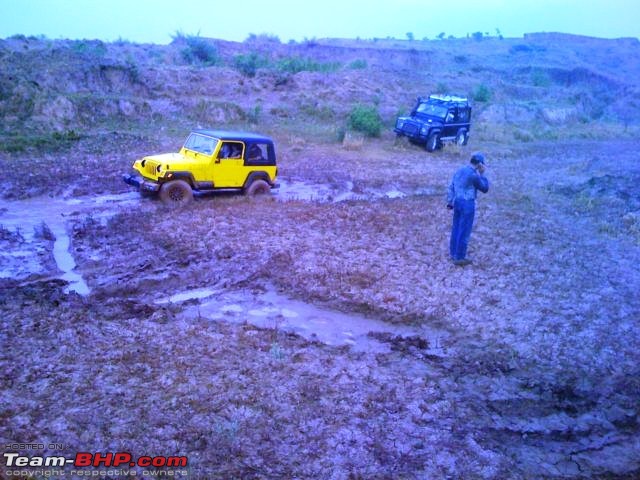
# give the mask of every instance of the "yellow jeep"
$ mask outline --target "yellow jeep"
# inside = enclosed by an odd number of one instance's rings
[[[133,168],[137,173],[124,175],[123,179],[127,184],[137,187],[143,196],[158,194],[165,203],[189,203],[193,198],[193,192],[203,192],[219,190],[237,190],[249,195],[266,194],[273,188],[277,188],[276,180],[277,172],[275,149],[273,141],[268,137],[256,134],[213,130],[193,130],[179,152],[147,156],[134,162]]]

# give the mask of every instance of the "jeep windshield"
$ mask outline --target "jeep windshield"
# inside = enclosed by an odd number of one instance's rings
[[[424,102],[426,103],[420,103],[416,109],[416,113],[424,115],[436,117],[444,119],[449,109],[443,106]]]
[[[184,148],[190,150],[204,154],[208,155],[212,154],[219,139],[217,139],[199,134],[193,132],[187,139],[184,145]]]

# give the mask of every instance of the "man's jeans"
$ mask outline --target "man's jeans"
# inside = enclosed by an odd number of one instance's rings
[[[465,259],[474,219],[475,211],[475,200],[455,199],[454,204],[454,209],[452,229],[450,243],[450,255],[453,260],[460,260]]]

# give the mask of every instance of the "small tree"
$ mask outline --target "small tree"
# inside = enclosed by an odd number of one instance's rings
[[[479,84],[473,92],[472,97],[475,101],[482,102],[486,102],[490,100],[492,93],[488,86],[484,84]]]
[[[414,39],[414,34],[411,32],[407,32],[406,35],[409,41],[413,41]]]
[[[370,137],[379,137],[382,127],[382,121],[376,108],[363,105],[356,105],[351,111],[349,119],[349,128],[361,132]]]
[[[443,40],[446,34],[444,33],[446,32],[442,32],[437,35],[437,37],[438,39]]]

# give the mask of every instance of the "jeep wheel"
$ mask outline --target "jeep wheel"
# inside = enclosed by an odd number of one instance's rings
[[[468,141],[468,134],[466,130],[461,130],[457,133],[455,141],[457,145],[462,146],[466,145]]]
[[[428,138],[426,144],[426,150],[430,152],[432,152],[438,149],[440,145],[440,141],[438,133],[432,133]]]
[[[193,198],[193,192],[189,184],[182,180],[173,180],[162,185],[160,189],[160,199],[166,204],[187,204],[191,202]]]
[[[262,195],[267,195],[270,191],[270,187],[268,183],[264,180],[258,179],[260,180],[254,180],[245,190],[245,194],[249,196]]]

